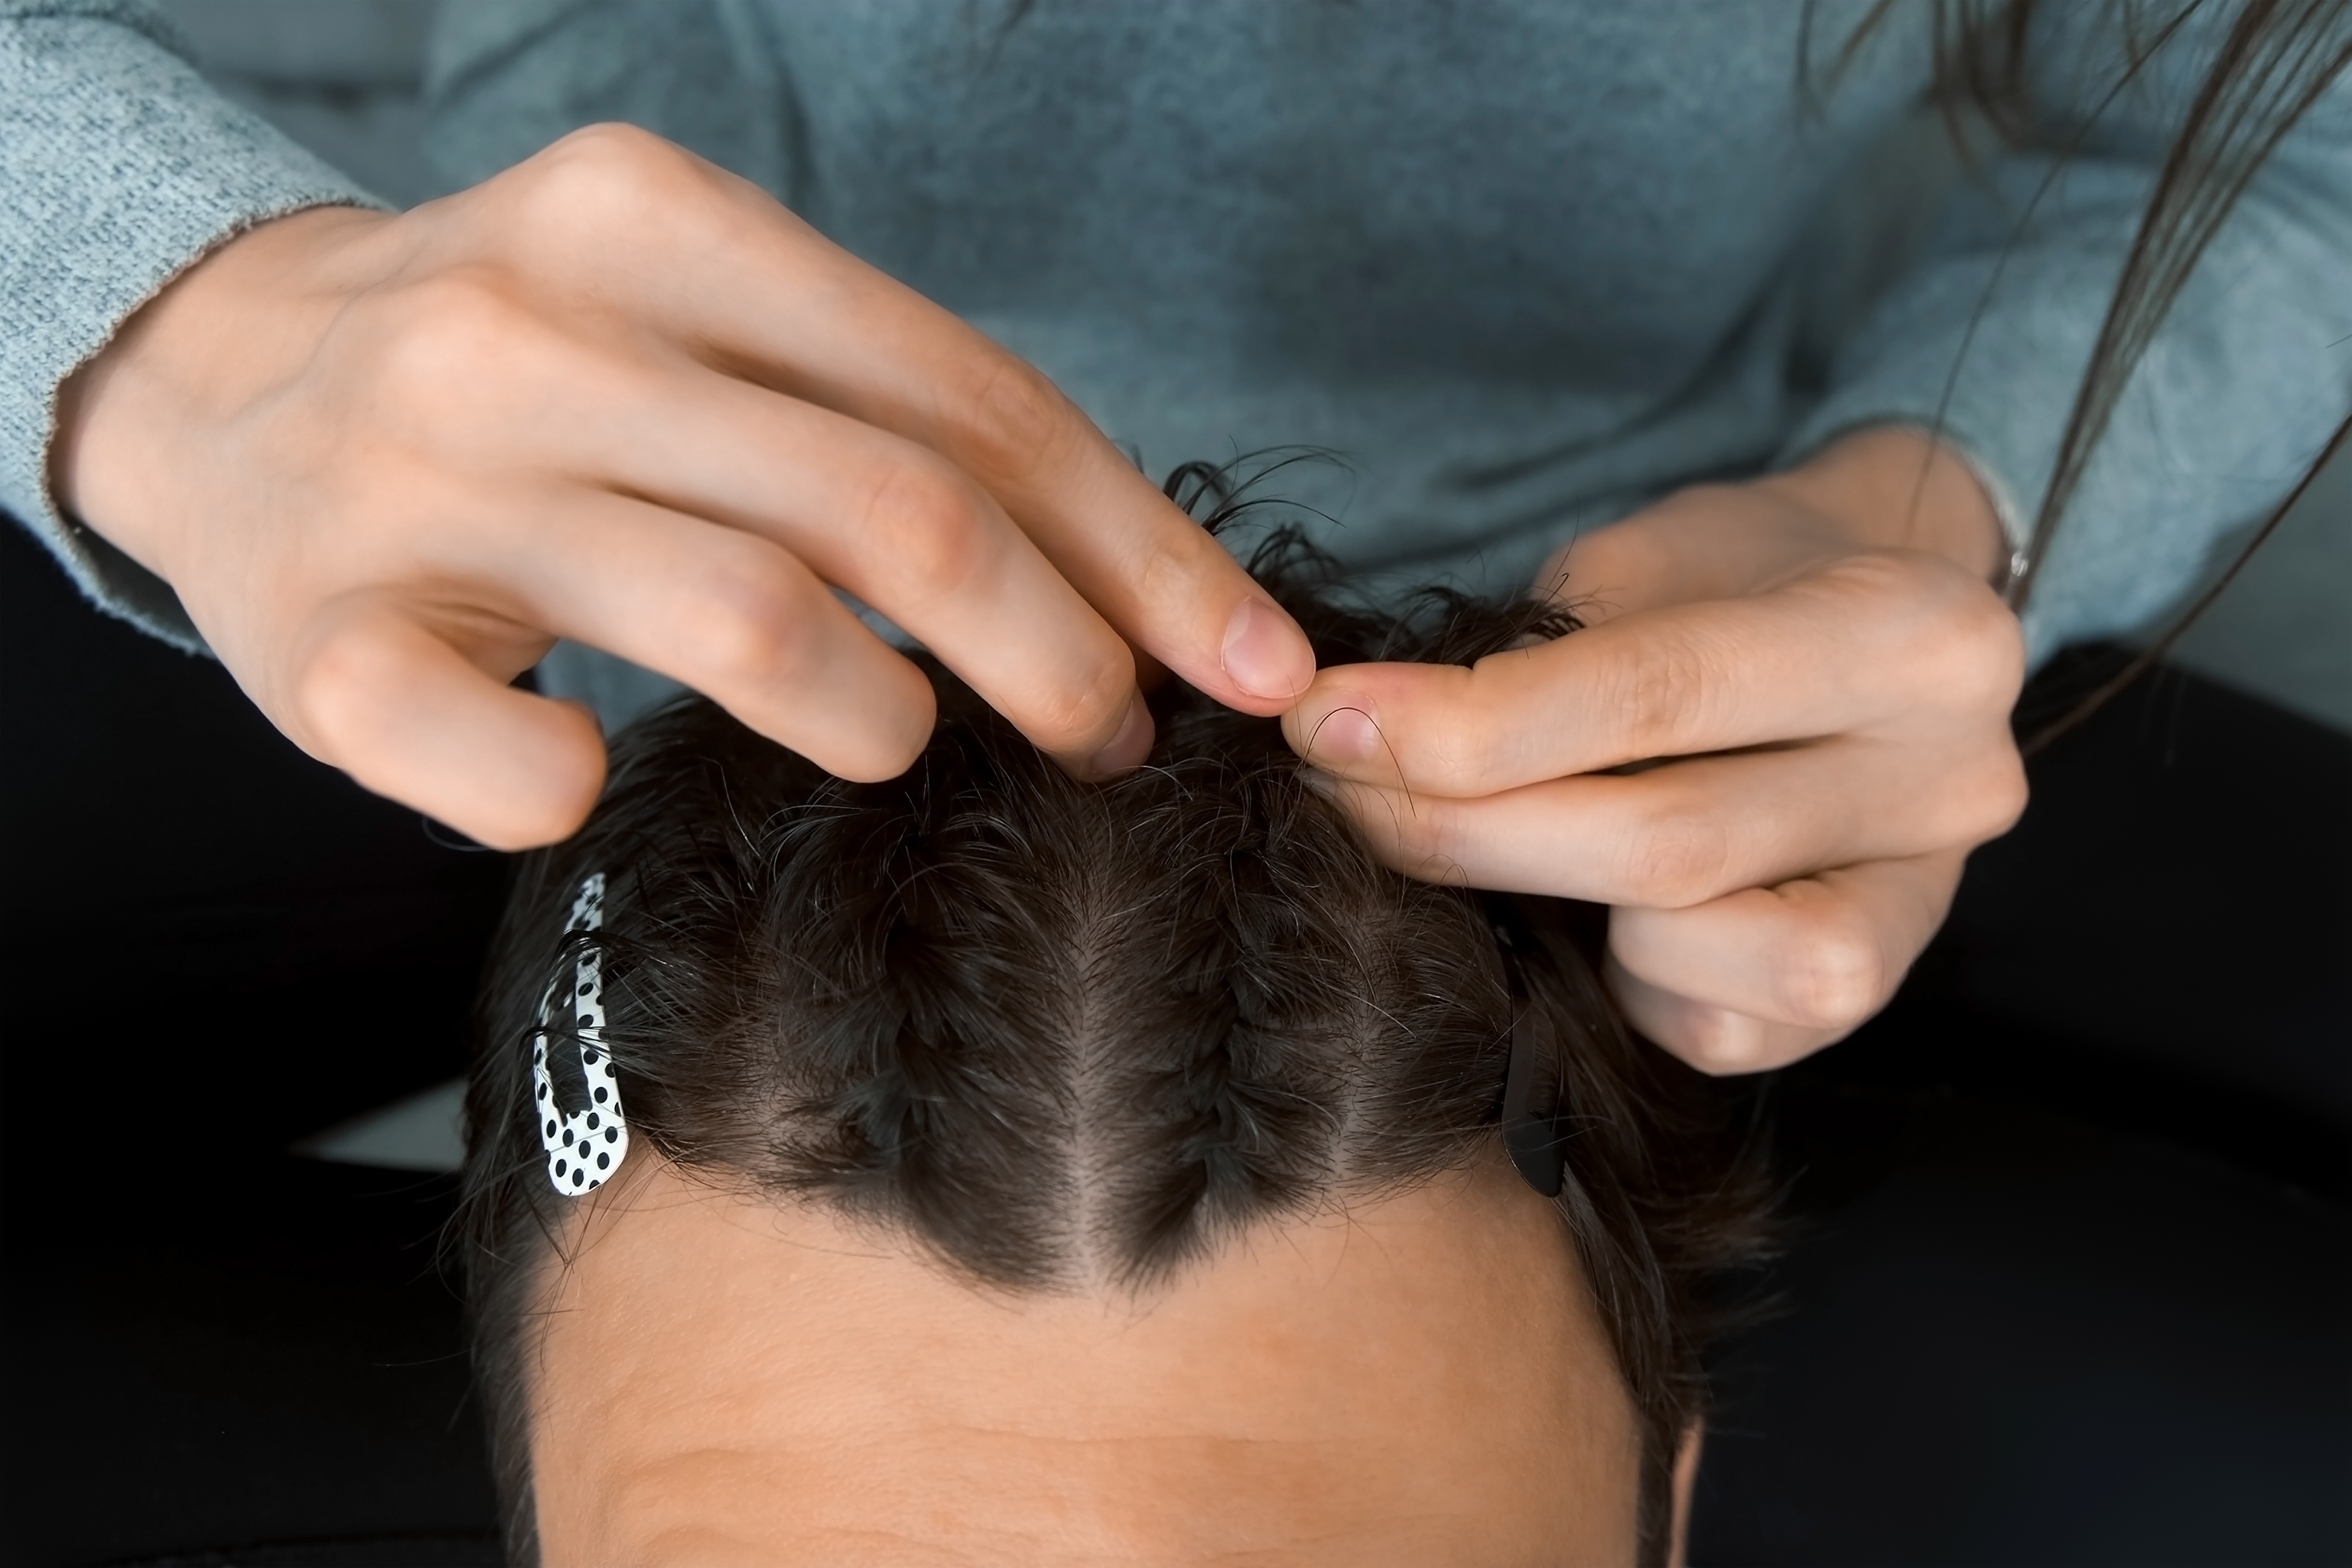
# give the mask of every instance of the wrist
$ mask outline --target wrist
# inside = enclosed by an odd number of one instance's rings
[[[2011,549],[1993,500],[1968,462],[1952,448],[1914,426],[1881,426],[1857,430],[1839,438],[1795,468],[1754,481],[1762,488],[1807,507],[1860,548],[1916,551],[1945,557],[1986,583],[2006,576]]]
[[[391,221],[390,216],[355,208],[311,208],[255,226],[215,247],[128,317],[105,347],[74,372],[59,387],[56,433],[49,455],[50,488],[61,509],[169,581],[174,436],[208,414],[240,403],[300,357],[306,330],[315,336],[314,304],[332,309],[320,279],[306,275],[302,261],[350,236]]]

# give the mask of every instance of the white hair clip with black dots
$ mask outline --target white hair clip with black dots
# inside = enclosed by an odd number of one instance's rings
[[[628,1150],[628,1132],[609,1053],[603,1048],[604,1007],[601,951],[592,944],[582,944],[542,1000],[533,1054],[534,1100],[551,1183],[559,1193],[574,1197],[601,1186],[619,1167]],[[575,1045],[586,1088],[584,1109],[568,1115],[562,1111],[550,1065],[550,1041],[558,1037]],[[606,879],[600,871],[582,883],[566,925],[565,936],[601,930]],[[558,1001],[568,1001],[571,1026],[558,1026]]]

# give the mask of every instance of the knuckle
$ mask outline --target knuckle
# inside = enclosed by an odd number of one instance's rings
[[[1952,564],[1930,558],[1897,553],[1871,553],[1850,557],[1832,569],[1842,589],[1860,602],[1880,605],[1891,616],[1894,646],[1881,668],[1902,672],[1911,690],[1928,695],[1936,705],[1950,711],[2008,711],[2022,686],[2025,661],[2022,630],[2016,617],[1991,588]]]
[[[1959,838],[1971,846],[2000,837],[2013,828],[2023,815],[2030,795],[2029,783],[2021,757],[2005,731],[2000,738],[2002,743],[1990,750],[1979,769],[1979,777],[1969,793],[1970,818]]]
[[[339,766],[350,767],[355,754],[365,752],[378,723],[386,673],[382,651],[373,639],[341,631],[318,639],[297,658],[284,689],[284,700],[292,723],[293,736],[308,752]]]
[[[1655,631],[1633,640],[1611,672],[1613,689],[1604,694],[1605,710],[1623,715],[1622,731],[1630,760],[1673,755],[1685,745],[1685,737],[1706,724],[1710,694],[1719,689],[1723,662],[1688,626],[1664,636]]]
[[[1064,750],[1108,736],[1124,721],[1134,685],[1131,670],[1121,662],[1104,662],[1084,680],[1047,695],[1038,706],[1035,722],[1045,733],[1042,738],[1050,750]]]
[[[2016,827],[2031,801],[2030,780],[2021,756],[2012,743],[2000,749],[1999,779],[1992,793],[1992,805],[1989,812],[1990,837],[1998,837]]]
[[[1510,723],[1507,716],[1497,716],[1466,691],[1460,691],[1454,700],[1432,707],[1417,707],[1410,715],[1409,733],[1383,733],[1375,759],[1379,764],[1386,764],[1391,747],[1407,786],[1448,797],[1469,798],[1489,795],[1511,774]]]
[[[515,804],[510,823],[494,847],[520,850],[556,843],[578,831],[591,815],[601,794],[606,773],[601,744],[545,778],[542,788]]]
[[[2009,832],[2022,816],[2030,791],[2022,761],[2005,729],[1989,738],[1965,759],[1943,769],[1923,793],[1924,802],[1915,808],[1914,825],[1921,835],[1916,847],[1973,847]]]
[[[927,703],[913,701],[896,708],[886,708],[858,715],[858,721],[820,736],[802,733],[798,745],[810,748],[805,753],[835,776],[855,782],[877,783],[899,777],[919,760],[932,733],[933,710]]]
[[[1678,1038],[1671,1043],[1675,1053],[1694,1068],[1711,1076],[1729,1076],[1756,1071],[1770,1065],[1767,1058],[1764,1032],[1758,1021],[1720,1007],[1697,1006],[1687,1009],[1678,1022]]]
[[[575,833],[593,812],[606,775],[606,758],[596,723],[583,712],[562,715],[560,705],[550,705],[539,714],[526,742],[531,765],[519,774],[507,771],[495,792],[467,791],[439,802],[411,801],[425,810],[442,803],[459,807],[443,818],[489,847],[514,852],[557,842]]]
[[[1875,1013],[1891,994],[1895,979],[1876,933],[1851,911],[1814,920],[1790,946],[1778,967],[1780,999],[1791,1019],[1811,1028],[1843,1032],[1854,1028]]]
[[[684,153],[653,132],[622,122],[606,122],[576,129],[548,147],[527,164],[530,205],[556,219],[581,215],[624,218],[643,216],[670,187],[684,166]]]
[[[1959,580],[1940,604],[1922,639],[1920,653],[1927,671],[1949,705],[1969,710],[1996,710],[2005,713],[2013,705],[2023,682],[2025,661],[2022,628],[2015,616],[1987,586],[1969,580]]]
[[[878,782],[900,776],[916,764],[923,753],[932,734],[932,713],[929,708],[917,706],[907,709],[898,724],[884,731],[871,744],[871,757],[865,761],[863,772],[843,771],[843,776],[865,782]]]
[[[867,485],[859,510],[859,529],[868,547],[885,563],[887,575],[906,593],[919,599],[951,595],[969,587],[986,567],[992,552],[981,501],[969,484],[943,462],[919,458],[904,458],[885,464]]]
[[[1476,851],[1468,814],[1454,803],[1443,800],[1423,801],[1392,792],[1381,792],[1381,797],[1395,820],[1394,837],[1401,850],[1431,869],[1424,874],[1435,880],[1459,877],[1462,863]]]
[[[385,392],[399,404],[446,408],[454,395],[478,384],[488,367],[512,368],[544,347],[532,318],[487,268],[468,268],[446,270],[403,286],[392,301],[394,319],[383,323],[382,344],[373,358]]]
[[[1124,670],[1105,669],[1081,684],[1060,693],[1050,693],[1037,710],[1037,725],[1045,731],[1046,750],[1070,750],[1109,736],[1127,718],[1128,691],[1134,691],[1134,678]]]
[[[960,398],[961,412],[974,468],[991,477],[1008,477],[1051,468],[1074,427],[1070,404],[1046,374],[1008,353],[990,352]]]
[[[1824,581],[1835,591],[1863,604],[1911,605],[1917,602],[1924,592],[1930,592],[1937,575],[1919,558],[1892,552],[1864,551],[1841,557],[1824,569]]]
[[[1729,833],[1717,816],[1679,805],[1652,813],[1637,823],[1624,850],[1622,869],[1630,902],[1674,910],[1696,904],[1718,894],[1733,857]]]
[[[1349,790],[1341,794],[1339,800],[1371,844],[1382,864],[1418,880],[1446,885],[1467,885],[1462,860],[1467,846],[1458,813],[1444,803],[1408,799],[1397,792],[1380,790]]]
[[[796,584],[783,574],[747,565],[709,584],[700,596],[691,627],[696,645],[692,662],[716,685],[746,690],[771,691],[808,679],[822,664],[825,644],[822,625]]]

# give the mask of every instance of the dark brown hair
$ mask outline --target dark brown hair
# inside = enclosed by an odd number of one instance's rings
[[[527,858],[493,957],[469,1100],[466,1185],[474,1338],[515,1562],[537,1560],[528,1454],[530,1327],[569,1206],[546,1177],[529,1067],[541,1001],[586,942],[603,952],[609,1047],[636,1145],[693,1172],[829,1205],[908,1236],[968,1279],[1013,1289],[1150,1289],[1251,1226],[1461,1169],[1495,1141],[1515,1015],[1559,1063],[1568,1177],[1559,1200],[1640,1415],[1643,1562],[1664,1562],[1674,1449],[1705,1404],[1700,1350],[1718,1321],[1713,1282],[1759,1252],[1767,1198],[1759,1150],[1712,1082],[1625,1032],[1584,956],[1596,910],[1409,879],[1378,867],[1344,816],[1313,788],[1274,721],[1235,714],[1174,681],[1153,699],[1160,740],[1142,769],[1104,786],[1075,784],[945,669],[926,663],[940,696],[939,726],[917,764],[888,784],[846,784],[752,733],[703,699],[682,700],[623,735],[605,798],[576,838]],[[1465,661],[1573,626],[1559,609],[1429,593],[1400,616],[1342,606],[1326,562],[1281,531],[1256,551],[1252,570],[1307,630],[1320,659]],[[1223,522],[1242,511],[1215,471],[1192,467],[1170,487]],[[572,891],[597,870],[610,879],[601,932],[563,937]],[[1518,933],[1524,1002],[1515,1000],[1497,947],[1496,920]]]

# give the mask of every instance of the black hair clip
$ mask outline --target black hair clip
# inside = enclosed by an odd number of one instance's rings
[[[1512,1013],[1510,1045],[1501,1118],[1504,1144],[1515,1169],[1532,1189],[1548,1197],[1558,1197],[1565,1182],[1564,1143],[1559,1126],[1565,1076],[1554,1054],[1540,1046],[1515,933],[1509,925],[1496,921],[1495,929],[1509,990]],[[1538,1086],[1538,1067],[1549,1067],[1549,1084]]]

